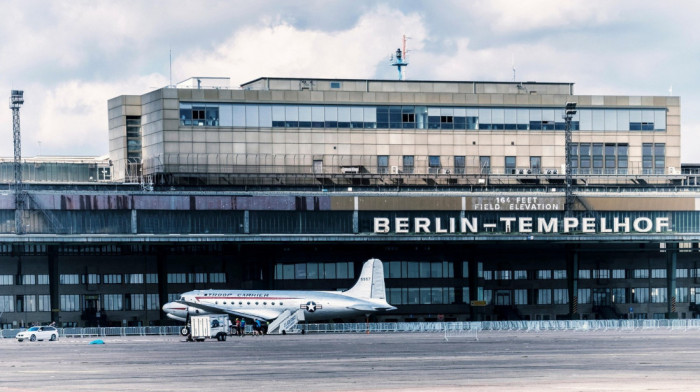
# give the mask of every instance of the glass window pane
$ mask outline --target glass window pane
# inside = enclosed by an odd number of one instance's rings
[[[628,131],[629,129],[629,121],[630,123],[629,114],[629,110],[617,110],[617,130],[622,131]]]
[[[260,105],[259,108],[259,117],[260,121],[259,126],[262,127],[271,127],[272,125],[272,110],[271,106],[267,105]]]
[[[246,122],[246,115],[245,117],[246,110],[244,105],[233,105],[233,125],[236,126],[245,126]]]
[[[605,130],[608,131],[613,131],[617,130],[617,110],[611,109],[606,109],[605,112]]]
[[[259,126],[258,117],[258,106],[256,105],[247,105],[245,106],[246,114],[246,126],[251,127],[257,127]]]

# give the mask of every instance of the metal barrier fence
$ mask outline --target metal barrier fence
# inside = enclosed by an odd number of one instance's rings
[[[303,329],[308,333],[442,333],[447,335],[454,332],[475,331],[511,331],[530,332],[553,331],[568,331],[581,332],[614,330],[618,331],[651,330],[681,330],[700,329],[700,319],[691,319],[673,320],[661,319],[659,320],[554,320],[532,321],[494,321],[472,322],[404,322],[382,323],[343,323],[309,324],[303,325]],[[111,327],[89,328],[59,328],[59,336],[77,338],[90,337],[121,336],[178,335],[182,326],[162,326],[160,327]],[[5,329],[0,331],[0,338],[14,338],[16,334],[25,329]],[[252,328],[248,326],[245,333],[252,333]],[[302,324],[296,327],[301,328]]]

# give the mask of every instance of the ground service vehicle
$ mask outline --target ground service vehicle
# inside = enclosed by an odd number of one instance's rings
[[[208,338],[215,338],[219,341],[225,341],[229,330],[229,316],[221,314],[210,314],[212,315],[196,316],[190,317],[189,325],[185,327],[181,330],[181,334],[187,336],[189,341],[195,340],[199,341],[203,341]]]
[[[42,340],[58,341],[59,331],[55,327],[51,326],[34,326],[25,331],[21,331],[15,336],[19,343],[25,340],[33,341]]]

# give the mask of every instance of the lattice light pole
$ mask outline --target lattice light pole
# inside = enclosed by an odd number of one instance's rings
[[[10,106],[13,116],[13,131],[14,153],[14,176],[15,208],[15,234],[23,234],[23,213],[25,206],[25,200],[22,185],[21,147],[20,121],[19,110],[24,102],[23,94],[23,90],[11,90]]]
[[[572,158],[571,154],[572,138],[571,122],[573,117],[577,112],[575,102],[566,102],[564,117],[565,121],[565,179],[566,183],[565,194],[565,212],[566,216],[571,216],[573,212],[573,208],[575,200],[572,187]]]

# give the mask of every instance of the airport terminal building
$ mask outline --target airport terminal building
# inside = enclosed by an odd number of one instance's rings
[[[120,96],[109,100],[109,159],[99,161],[103,175],[82,182],[25,177],[24,187],[0,193],[0,325],[5,326],[54,321],[62,325],[143,325],[168,323],[159,308],[186,290],[214,288],[340,290],[351,287],[364,261],[376,257],[384,262],[388,301],[399,310],[374,316],[379,320],[464,320],[654,318],[694,318],[700,316],[700,206],[696,175],[681,170],[680,98],[669,96],[576,96],[573,83],[360,80],[336,79],[260,78],[234,89],[227,78],[199,78],[137,96]],[[576,112],[569,117],[570,142],[566,143],[566,103],[576,103]]]

